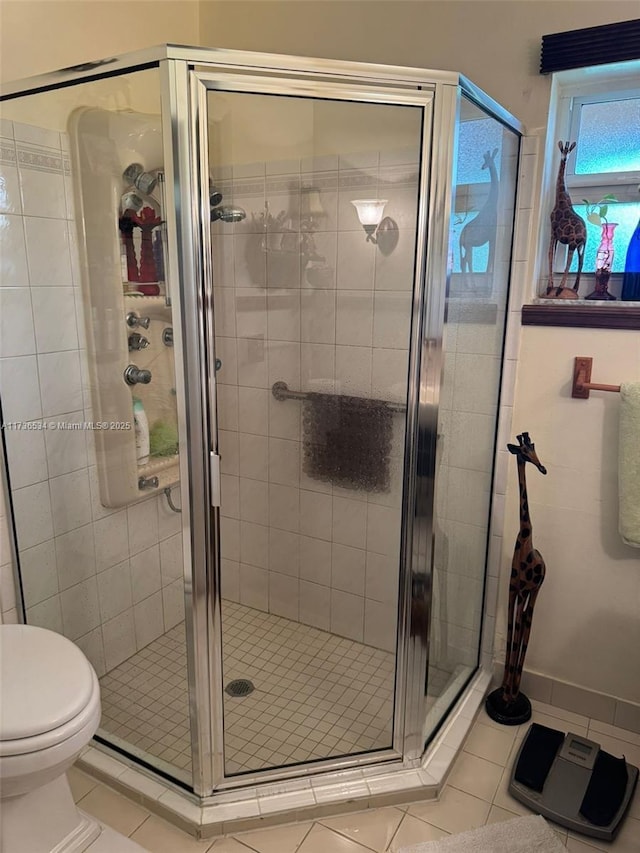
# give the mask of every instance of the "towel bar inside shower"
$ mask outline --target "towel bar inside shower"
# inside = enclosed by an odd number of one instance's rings
[[[283,381],[276,381],[272,387],[272,393],[275,399],[279,401],[284,401],[289,399],[304,400],[310,396],[307,392],[297,391],[293,391],[289,389],[287,383]],[[380,401],[392,411],[397,412],[406,413],[406,406],[402,404],[394,402]]]
[[[575,357],[574,364],[574,370],[572,388],[572,398],[588,399],[592,390],[619,392],[622,386],[596,383],[590,383],[591,377],[593,357]]]

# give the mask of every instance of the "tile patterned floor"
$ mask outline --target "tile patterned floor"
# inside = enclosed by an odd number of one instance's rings
[[[289,620],[226,601],[223,607],[224,654],[223,677],[225,685],[234,679],[247,678],[255,685],[255,691],[242,699],[224,696],[226,771],[232,773],[372,750],[391,746],[395,657],[390,653]]]
[[[311,853],[395,853],[403,846],[440,838],[485,824],[509,819],[530,812],[507,793],[507,781],[514,756],[527,727],[505,728],[493,722],[481,711],[455,763],[439,801],[378,808],[274,828],[241,833],[212,840],[198,841],[75,769],[70,772],[72,790],[80,807],[131,838],[151,853]],[[640,736],[560,709],[534,702],[534,720],[552,727],[587,734],[613,754],[625,754],[630,763],[640,764]],[[570,853],[592,853],[596,850],[617,853],[640,853],[640,791],[636,791],[628,816],[615,842],[608,844],[571,833],[560,827],[555,827],[559,837]]]
[[[142,757],[150,755],[159,760],[159,767],[170,772],[175,768],[180,777],[190,782],[191,773],[190,733],[184,623],[181,623],[112,670],[100,679],[102,706],[101,728],[118,743]]]
[[[242,698],[224,697],[227,773],[235,773],[391,746],[394,676],[394,655],[384,651],[245,606],[225,601],[223,605],[224,660],[224,684],[236,679],[250,679],[256,691]],[[180,624],[101,678],[103,712],[101,729],[137,750],[159,759],[164,769],[178,768],[188,779],[190,772],[190,749],[184,625]]]

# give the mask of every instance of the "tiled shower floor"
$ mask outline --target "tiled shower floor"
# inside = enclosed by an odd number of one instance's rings
[[[146,753],[168,764],[167,771],[175,767],[191,776],[191,761],[185,632],[182,622],[116,667],[100,679],[102,708],[101,729],[113,736],[125,747],[132,746],[141,757]]]
[[[226,601],[223,605],[224,654],[223,671],[225,686],[234,679],[251,679],[255,692],[241,698],[224,697],[226,773],[233,773],[381,748],[391,746],[395,655],[271,614]],[[101,678],[103,714],[101,726],[106,732],[180,770],[191,773],[184,624],[180,624]]]
[[[239,678],[249,678],[255,686],[255,692],[244,698],[224,697],[226,764],[227,772],[238,772],[359,752],[391,746],[394,678],[394,655],[308,626],[232,603],[224,603],[223,624],[225,652],[223,662],[224,683]]]

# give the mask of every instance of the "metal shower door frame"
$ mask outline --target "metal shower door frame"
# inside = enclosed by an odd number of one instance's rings
[[[316,772],[356,769],[377,763],[419,759],[424,747],[415,736],[409,751],[405,720],[417,720],[411,727],[418,733],[420,709],[407,709],[408,683],[425,683],[428,637],[410,637],[410,596],[412,587],[410,559],[431,567],[430,533],[424,534],[422,517],[416,517],[416,469],[419,433],[424,443],[426,429],[432,432],[435,418],[419,416],[416,408],[423,403],[418,388],[425,387],[425,375],[419,376],[425,348],[419,345],[426,316],[433,317],[433,310],[426,311],[427,221],[431,208],[427,201],[434,189],[431,159],[434,102],[437,85],[446,100],[455,100],[456,86],[426,82],[421,90],[410,83],[403,87],[395,81],[382,86],[380,77],[359,79],[349,72],[318,80],[319,70],[309,79],[292,70],[291,77],[284,72],[261,77],[255,67],[210,69],[187,72],[184,66],[174,70],[183,80],[174,91],[181,103],[172,103],[174,144],[180,169],[179,191],[182,196],[181,210],[190,209],[200,227],[182,221],[183,258],[186,253],[185,238],[191,255],[189,274],[198,292],[184,306],[184,341],[186,362],[198,367],[194,372],[201,376],[204,400],[197,403],[195,417],[188,418],[192,425],[197,422],[203,431],[190,446],[190,467],[205,473],[207,495],[211,496],[209,460],[217,453],[215,371],[208,368],[215,362],[215,338],[213,326],[213,277],[209,221],[207,96],[211,91],[230,91],[418,107],[422,110],[419,203],[416,245],[406,451],[408,480],[403,501],[403,556],[401,566],[393,748],[360,755],[228,777],[224,774],[221,652],[222,648],[220,591],[219,508],[202,502],[198,537],[192,531],[193,584],[185,590],[193,624],[190,672],[208,687],[195,684],[192,696],[209,699],[205,704],[193,705],[194,760],[194,790],[203,797],[223,788],[251,785]],[[440,327],[436,337],[441,340],[443,316],[439,307],[429,324]],[[442,220],[434,219],[430,226],[448,236],[448,227],[442,227]],[[424,446],[432,469],[429,481],[432,487],[435,458]],[[449,182],[439,174],[440,195]],[[209,665],[206,674],[201,661],[209,654]],[[430,375],[427,383],[432,392],[436,385]],[[182,97],[186,84],[189,90],[188,102]],[[435,439],[426,442],[435,449]],[[415,644],[422,648],[416,655]]]
[[[343,778],[375,770],[372,765],[419,766],[426,748],[424,730],[433,586],[434,513],[436,485],[438,412],[443,363],[443,336],[450,269],[448,256],[461,97],[465,96],[517,134],[524,133],[519,121],[462,75],[364,64],[218,51],[199,57],[198,71],[185,61],[187,49],[174,50],[176,57],[168,61],[167,114],[172,142],[164,147],[173,154],[175,189],[174,201],[183,292],[183,355],[185,367],[186,420],[189,430],[188,489],[191,512],[191,562],[185,565],[185,585],[195,793],[204,798],[218,791],[338,770]],[[206,95],[216,90],[417,106],[423,108],[423,118],[407,408],[396,672],[393,748],[367,754],[245,774],[239,777],[225,777],[223,753],[219,533],[219,510],[211,507],[210,459],[216,448],[215,371],[207,368],[216,359],[213,323],[213,282],[208,199]],[[419,610],[427,614],[426,628],[415,615]]]

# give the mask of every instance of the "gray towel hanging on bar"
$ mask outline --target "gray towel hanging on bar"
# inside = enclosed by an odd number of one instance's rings
[[[310,478],[328,482],[341,487],[374,492],[388,492],[390,487],[390,472],[389,459],[392,441],[392,411],[385,401],[347,396],[309,392],[303,404],[303,470]]]

